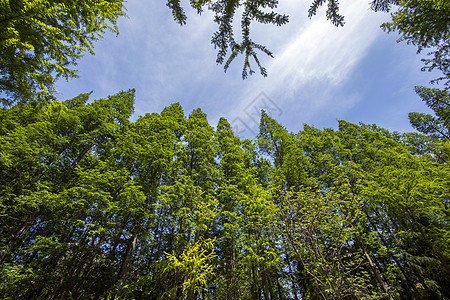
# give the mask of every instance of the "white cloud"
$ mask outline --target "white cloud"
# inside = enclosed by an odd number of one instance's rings
[[[389,16],[387,14],[370,12],[368,3],[348,0],[341,5],[341,12],[345,15],[346,23],[344,27],[336,28],[324,16],[325,7],[321,8],[318,16],[308,19],[307,12],[309,3],[296,0],[282,0],[277,11],[290,15],[290,23],[282,27],[255,24],[252,28],[254,40],[266,46],[273,51],[274,59],[268,58],[261,54],[260,59],[268,69],[269,77],[263,78],[257,73],[245,81],[241,80],[242,57],[237,58],[226,75],[221,67],[215,64],[216,51],[210,43],[212,33],[217,29],[212,14],[207,12],[198,17],[195,11],[187,7],[188,24],[181,27],[174,22],[170,11],[163,3],[157,4],[146,1],[131,0],[127,2],[129,19],[123,19],[119,25],[121,33],[118,38],[110,35],[97,45],[96,56],[82,60],[79,66],[81,78],[63,86],[63,91],[75,90],[74,94],[94,90],[94,97],[103,97],[125,88],[137,88],[136,114],[141,115],[147,112],[159,112],[170,103],[180,101],[187,114],[194,108],[200,107],[209,115],[212,125],[223,115],[231,121],[236,117],[247,118],[243,110],[263,91],[284,111],[279,121],[291,128],[294,122],[309,122],[322,118],[338,118],[360,101],[360,94],[357,90],[343,93],[339,90],[354,79],[350,77],[381,34],[385,35],[378,26]]]
[[[347,81],[351,80],[350,75],[361,59],[365,57],[369,49],[379,35],[385,34],[379,27],[386,19],[387,15],[369,10],[368,4],[360,1],[352,2],[342,4],[341,11],[345,16],[346,24],[342,27],[335,27],[324,15],[324,6],[318,16],[314,16],[311,20],[290,14],[290,24],[285,33],[282,29],[268,29],[277,31],[277,41],[281,41],[281,45],[274,52],[274,59],[270,60],[267,66],[269,76],[265,78],[255,76],[250,81],[248,86],[241,91],[239,95],[240,103],[230,111],[230,115],[236,115],[248,121],[248,118],[241,112],[255,96],[263,91],[285,111],[282,119],[290,121],[295,120],[303,122],[310,122],[313,118],[317,119],[318,114],[339,116],[359,101],[358,93],[354,92],[341,99],[337,99],[336,91]],[[306,8],[302,7],[302,12],[306,15]],[[258,37],[262,36],[261,32],[255,32]],[[264,30],[261,26],[257,30]]]

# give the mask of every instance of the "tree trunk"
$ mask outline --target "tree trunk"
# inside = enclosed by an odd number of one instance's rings
[[[39,211],[37,210],[35,211],[34,211],[20,227],[13,236],[8,242],[5,249],[4,250],[0,252],[0,264],[3,264],[7,256],[11,251],[14,246],[24,233],[29,230],[34,223],[38,215]]]
[[[401,279],[401,283],[407,294],[410,299],[414,298],[410,291],[410,287],[411,288],[418,294],[419,293],[417,290],[415,285],[413,281],[403,267],[396,258],[394,254],[393,256],[389,251],[389,256],[395,263],[405,278],[407,282],[407,284],[402,277]],[[372,226],[372,230],[375,230],[386,249],[391,249],[390,245],[388,245],[388,244],[383,236],[379,231],[377,227],[372,221],[369,217],[368,220],[371,226]]]
[[[372,271],[375,276],[377,281],[382,289],[388,296],[390,300],[394,300],[393,299],[389,292],[387,284],[384,282],[376,265],[371,258],[368,252],[367,251],[365,246],[362,241],[359,237],[356,237],[357,242],[359,243],[368,262],[370,267],[371,267]]]
[[[134,224],[133,228],[132,235],[128,243],[124,259],[122,265],[120,273],[120,278],[125,281],[127,274],[128,274],[131,262],[133,253],[134,253],[138,237],[142,224],[142,218],[140,217]]]

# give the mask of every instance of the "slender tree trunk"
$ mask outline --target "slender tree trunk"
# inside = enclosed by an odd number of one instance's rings
[[[236,269],[236,253],[235,238],[233,235],[231,243],[231,250],[230,248],[231,254],[231,259],[230,264],[231,270],[231,282],[232,288],[233,286],[232,293],[233,299],[237,299],[237,291],[235,287],[236,277],[235,271]]]
[[[273,299],[273,290],[272,286],[267,270],[263,264],[262,266],[262,270],[261,274],[263,287],[263,291],[264,293],[265,299]]]
[[[179,277],[179,273],[176,269],[175,273],[174,278],[172,285],[172,300],[177,300],[178,286]]]
[[[65,182],[65,181],[70,174],[74,171],[76,167],[81,161],[87,153],[91,150],[94,145],[93,143],[89,143],[82,151],[78,156],[75,161],[73,161],[71,165],[67,171],[61,177],[59,182],[61,183]]]
[[[281,285],[279,281],[279,278],[276,279],[277,283],[277,287],[278,297],[279,300],[283,300],[282,289],[281,290]]]
[[[114,239],[114,242],[112,246],[109,254],[109,258],[114,261],[116,260],[116,250],[119,244],[121,235],[125,229],[126,225],[127,222],[124,220],[121,225],[119,231]]]
[[[410,299],[414,298],[410,291],[410,287],[411,288],[418,294],[418,292],[413,281],[403,267],[396,258],[394,254],[393,256],[389,251],[389,257],[394,261],[398,268],[400,270],[407,282],[407,284],[402,277],[401,279],[401,283],[407,294]],[[367,219],[372,227],[372,229],[376,231],[379,237],[386,249],[391,249],[390,245],[388,245],[388,244],[383,236],[379,231],[375,224],[374,224],[370,218]]]
[[[138,236],[142,228],[144,220],[144,215],[140,214],[134,224],[132,232],[132,236],[129,241],[127,247],[124,259],[122,265],[120,275],[121,280],[125,280],[126,277],[128,273],[130,267],[132,256],[135,250],[138,238]],[[147,196],[144,206],[144,211],[148,209],[150,205],[151,196]]]
[[[290,279],[291,283],[291,292],[292,292],[294,296],[294,300],[299,300],[297,295],[297,291],[295,281],[295,277],[293,274],[292,268],[291,265],[291,260],[289,259],[288,250],[287,246],[288,247],[287,243],[286,243],[283,238],[284,245],[284,249],[286,258],[286,262],[288,267],[288,271],[289,271],[288,275]]]
[[[134,253],[138,237],[142,224],[142,219],[140,216],[139,218],[134,224],[132,232],[132,235],[128,242],[126,252],[123,261],[120,273],[120,278],[124,281],[129,271],[133,253]]]
[[[20,227],[8,242],[4,250],[0,252],[0,264],[3,264],[7,256],[11,251],[12,249],[22,236],[23,234],[31,228],[37,218],[39,211],[37,210],[35,211],[34,211]]]
[[[378,269],[378,268],[371,258],[368,252],[367,251],[365,246],[362,241],[359,237],[356,237],[356,239],[360,245],[372,271],[375,276],[377,281],[382,289],[388,296],[390,300],[393,300],[392,296],[390,295],[389,290],[387,285],[383,280]]]

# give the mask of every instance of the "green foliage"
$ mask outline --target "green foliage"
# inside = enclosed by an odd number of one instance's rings
[[[187,294],[187,299],[193,299],[195,293],[201,292],[204,287],[207,283],[208,278],[213,275],[213,270],[210,261],[215,255],[213,247],[214,243],[214,240],[208,239],[203,241],[199,241],[183,251],[179,258],[167,253],[167,265],[164,270],[165,272],[174,271],[181,273],[186,278],[182,284],[183,294]]]
[[[4,119],[8,125],[3,129],[1,153],[4,158],[0,167],[2,174],[0,195],[2,226],[0,260],[16,270],[17,274],[6,271],[2,273],[2,293],[7,297],[28,297],[47,298],[55,296],[91,297],[107,289],[108,285],[96,285],[91,282],[114,282],[114,265],[102,252],[101,245],[113,234],[116,224],[108,221],[111,216],[115,220],[121,219],[117,214],[118,208],[117,197],[114,192],[119,184],[126,182],[127,173],[122,170],[109,170],[106,163],[120,127],[126,124],[133,110],[134,91],[119,93],[106,99],[87,104],[88,94],[65,102],[55,102],[42,106],[20,104],[10,109],[4,109]],[[124,190],[131,199],[143,194],[130,183]]]
[[[327,9],[326,14],[327,19],[332,21],[331,22],[336,26],[343,26],[344,24],[344,16],[340,15],[339,12],[339,8],[338,1],[333,0],[329,0]],[[308,11],[308,15],[310,18],[315,15],[316,15],[318,8],[322,5],[328,1],[320,0],[314,0],[310,7]]]
[[[420,87],[416,87],[416,92],[422,99],[430,109],[434,111],[435,116],[427,114],[413,112],[408,115],[412,126],[420,132],[427,135],[444,140],[450,140],[450,96],[447,90],[443,90]]]
[[[428,58],[422,60],[426,63],[422,70],[431,71],[435,69],[440,70],[443,74],[443,76],[432,81],[437,82],[445,80],[445,86],[448,88],[450,84],[450,72],[449,49],[450,26],[448,20],[450,16],[450,5],[448,1],[434,0],[398,0],[399,9],[392,13],[392,21],[382,25],[382,28],[388,32],[395,31],[399,33],[400,37],[399,41],[405,41],[409,44],[416,45],[419,53],[425,49],[432,49],[428,54]]]
[[[66,101],[54,101],[47,104],[23,103],[0,110],[0,224],[0,293],[5,300],[14,298],[197,299],[336,299],[415,298],[432,299],[449,297],[448,199],[449,191],[448,141],[416,134],[405,136],[375,126],[339,121],[339,130],[319,129],[307,125],[295,135],[263,112],[257,141],[242,140],[234,134],[228,121],[221,117],[216,129],[209,125],[205,114],[199,108],[186,116],[178,102],[167,107],[160,113],[148,114],[130,122],[135,92],[131,90],[88,103],[89,93]],[[433,100],[438,93],[425,94],[441,123],[445,121],[445,107]]]
[[[240,54],[244,54],[244,64],[242,74],[243,79],[254,73],[249,60],[253,58],[263,76],[267,76],[267,71],[261,64],[257,55],[257,50],[272,57],[272,53],[267,48],[253,40],[250,35],[250,27],[252,20],[262,24],[273,24],[280,26],[288,22],[288,16],[279,14],[274,11],[278,4],[277,0],[250,1],[242,2],[235,0],[227,0],[207,1],[201,0],[199,1],[191,1],[191,7],[195,9],[199,14],[206,7],[213,12],[215,16],[214,20],[218,26],[218,30],[213,34],[211,42],[218,51],[216,62],[224,65],[225,72],[228,69],[232,61]],[[172,11],[175,21],[182,25],[186,23],[186,15],[181,5],[180,1],[168,0],[167,5]],[[233,23],[236,13],[242,8],[241,23],[241,30],[242,40],[237,42],[233,29]],[[269,13],[266,9],[270,9]]]
[[[362,204],[361,200],[350,197],[344,193],[328,193],[321,195],[307,191],[298,193],[288,193],[283,201],[281,217],[283,221],[283,235],[292,253],[291,259],[298,261],[299,265],[298,275],[306,283],[301,293],[309,298],[324,299],[343,299],[347,298],[364,299],[372,299],[383,295],[375,290],[371,280],[363,248],[358,244],[360,240],[357,223],[363,218]]]
[[[0,8],[0,88],[2,92],[1,101],[2,105],[10,105],[18,101],[30,101],[37,98],[41,99],[52,95],[55,90],[53,84],[57,78],[62,77],[67,80],[76,76],[76,70],[70,69],[85,52],[93,53],[93,42],[101,38],[106,29],[118,33],[116,22],[118,17],[124,15],[122,0],[67,1],[31,0],[19,0],[15,1],[1,0]]]

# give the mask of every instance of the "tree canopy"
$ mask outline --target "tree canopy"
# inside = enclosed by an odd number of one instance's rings
[[[160,113],[145,114],[134,121],[128,120],[133,110],[134,91],[131,90],[88,103],[89,95],[83,94],[71,100],[42,105],[22,104],[0,110],[0,218],[1,222],[0,241],[0,293],[4,299],[22,298],[43,299],[81,298],[160,299],[442,299],[450,297],[450,268],[448,204],[450,176],[449,160],[436,160],[433,148],[418,155],[421,139],[412,144],[410,136],[391,132],[373,125],[356,124],[340,121],[338,130],[320,129],[305,125],[303,130],[293,134],[266,114],[262,114],[259,135],[255,141],[243,140],[234,134],[227,120],[221,117],[216,127],[211,126],[201,110],[197,109],[186,115],[178,103],[168,106]]]
[[[93,54],[93,42],[102,37],[106,29],[118,33],[117,18],[124,15],[123,0],[85,0],[81,1],[69,0],[17,0],[13,1],[1,0],[0,5],[0,100],[2,104],[9,105],[18,101],[30,101],[37,98],[44,98],[52,95],[55,80],[60,77],[67,79],[76,77],[76,70],[72,68],[86,51]]]
[[[411,123],[419,132],[444,140],[450,140],[450,96],[448,90],[443,90],[420,87],[416,87],[416,92],[422,99],[430,109],[432,109],[436,116],[420,113],[410,113],[409,116]]]

